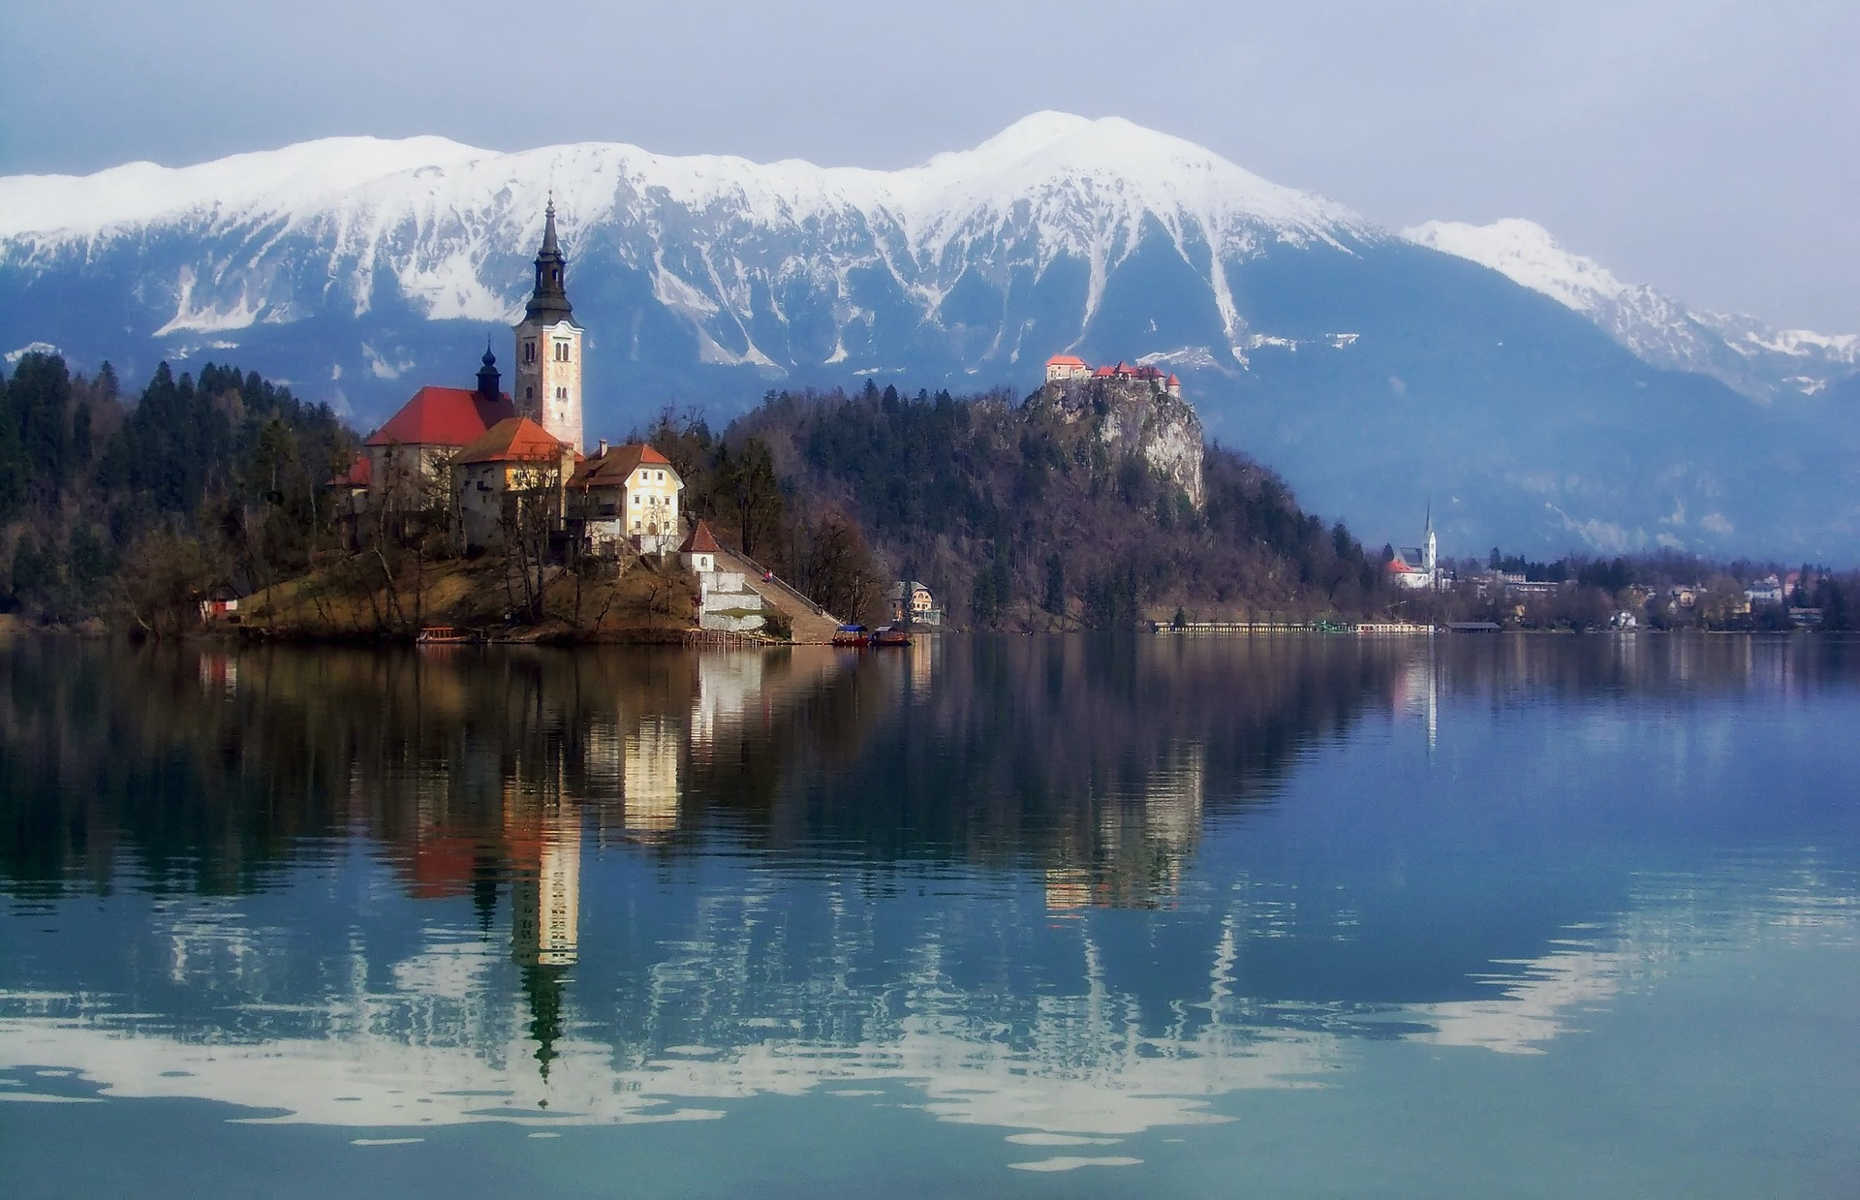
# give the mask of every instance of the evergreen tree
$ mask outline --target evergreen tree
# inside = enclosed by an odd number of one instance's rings
[[[28,479],[28,468],[20,438],[10,387],[4,375],[0,373],[0,520],[7,518],[21,507],[25,501]]]
[[[89,466],[93,453],[92,422],[91,409],[89,403],[80,403],[77,407],[72,423],[72,464],[74,469],[80,470]]]
[[[1042,605],[1047,612],[1057,615],[1064,615],[1066,598],[1065,591],[1065,573],[1063,556],[1056,550],[1048,555],[1045,566],[1045,582]]]
[[[8,390],[18,427],[18,434],[31,482],[56,498],[68,474],[70,378],[63,358],[34,351],[21,357]]]

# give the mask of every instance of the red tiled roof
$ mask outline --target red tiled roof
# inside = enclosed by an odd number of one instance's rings
[[[488,402],[483,395],[471,389],[428,386],[420,389],[394,416],[367,439],[366,445],[435,445],[461,447],[471,443],[499,421],[516,416],[509,395],[501,395],[496,402]]]
[[[671,467],[669,461],[659,452],[648,444],[629,444],[610,448],[605,454],[583,460],[570,480],[571,487],[623,486],[633,470],[642,465],[649,465]]]
[[[1047,362],[1047,366],[1071,366],[1084,367],[1088,365],[1081,358],[1070,355],[1053,355]]]
[[[1176,374],[1172,373],[1167,376],[1166,384],[1171,387],[1180,386],[1180,381]]]
[[[500,421],[461,450],[456,460],[460,465],[495,462],[558,462],[565,448],[564,443],[550,435],[536,422],[528,418],[511,417]]]
[[[721,551],[706,520],[700,519],[679,549],[679,553],[705,553],[714,554]]]
[[[365,453],[358,453],[347,470],[330,479],[325,486],[334,487],[365,488],[372,483],[372,459]]]

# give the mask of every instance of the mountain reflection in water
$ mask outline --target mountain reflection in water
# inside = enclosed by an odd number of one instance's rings
[[[1221,1120],[1213,1100],[1240,1089],[1332,1083],[1367,1043],[1392,1039],[1539,1053],[1587,1012],[1690,955],[1771,938],[1851,947],[1855,939],[1855,816],[1812,788],[1775,798],[1758,790],[1810,746],[1832,778],[1852,777],[1853,749],[1819,744],[1817,720],[1852,720],[1860,646],[1751,639],[1495,639],[1424,644],[1312,637],[1226,641],[930,638],[905,653],[449,650],[423,653],[106,647],[34,640],[0,647],[0,880],[11,906],[0,928],[0,1071],[38,1063],[76,1070],[118,1096],[195,1096],[262,1109],[276,1120],[364,1126],[475,1121],[618,1123],[722,1117],[742,1097],[909,1085],[943,1118],[1088,1138]]]

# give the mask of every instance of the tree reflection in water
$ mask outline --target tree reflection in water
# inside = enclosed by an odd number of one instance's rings
[[[709,1115],[668,1102],[810,1089],[835,1078],[918,1080],[941,1115],[1035,1129],[1110,1132],[1207,1119],[1206,1098],[1238,1087],[1292,1084],[1347,1057],[1352,1040],[1411,1036],[1498,1049],[1528,1048],[1562,1029],[1562,1005],[1606,997],[1644,952],[1712,922],[1678,892],[1626,921],[1635,945],[1571,946],[1562,929],[1641,904],[1613,877],[1517,901],[1479,870],[1527,876],[1550,816],[1430,797],[1440,778],[1386,746],[1357,783],[1374,792],[1278,816],[1271,836],[1248,837],[1298,766],[1374,743],[1382,717],[1423,756],[1452,748],[1452,711],[1494,716],[1548,696],[1579,704],[1627,693],[1667,704],[1754,690],[1785,696],[1852,678],[1844,653],[1762,650],[1747,639],[1561,646],[1519,638],[1439,645],[1314,638],[1239,641],[946,638],[895,656],[803,648],[758,652],[494,650],[429,653],[99,646],[30,640],[0,648],[0,870],[14,899],[78,921],[71,898],[127,890],[99,919],[108,936],[20,955],[0,984],[0,1036],[101,1074],[129,1094],[198,1094],[165,1070],[216,1076],[219,1099],[290,1104],[300,1120],[394,1122],[415,1091],[445,1120],[508,1116],[532,1099],[600,1121]],[[1499,867],[1439,851],[1407,826],[1445,815],[1524,849]],[[1839,913],[1845,876],[1791,900],[1760,870],[1727,907]],[[128,997],[135,996],[144,1061],[122,1053]],[[1490,962],[1521,961],[1492,999]],[[1227,831],[1220,857],[1202,854],[1211,830]]]

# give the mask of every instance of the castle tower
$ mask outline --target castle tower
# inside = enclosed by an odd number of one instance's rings
[[[582,371],[582,329],[574,323],[564,281],[566,260],[558,245],[552,200],[546,209],[544,237],[535,262],[535,283],[523,320],[515,326],[516,362],[513,396],[518,414],[536,420],[546,431],[579,452],[583,441]]]

